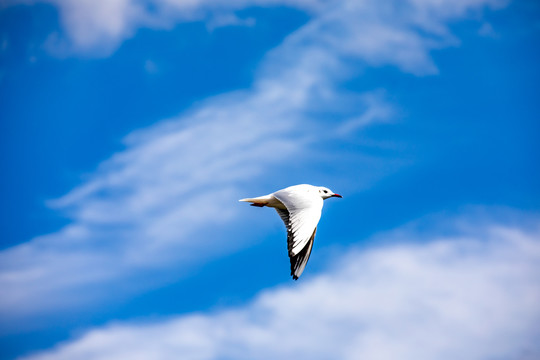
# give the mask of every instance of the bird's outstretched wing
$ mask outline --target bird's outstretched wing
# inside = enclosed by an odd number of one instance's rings
[[[308,261],[309,260],[313,245],[316,231],[316,227],[308,243],[297,255],[290,257],[291,271],[291,275],[296,281],[303,272]]]
[[[317,225],[320,219],[323,202],[321,198],[308,193],[294,193],[282,190],[273,194],[274,196],[283,203],[286,209],[276,209],[283,221],[287,229],[287,234],[288,252],[291,263],[291,274],[295,280],[301,275],[309,259],[315,235]]]

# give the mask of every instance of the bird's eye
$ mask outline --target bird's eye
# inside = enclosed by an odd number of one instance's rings
[[[324,190],[324,193],[328,193],[328,191],[326,190]]]

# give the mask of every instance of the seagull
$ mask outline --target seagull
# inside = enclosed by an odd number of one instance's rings
[[[323,205],[323,200],[332,197],[343,198],[326,187],[315,186],[307,184],[301,184],[282,189],[268,195],[252,198],[245,198],[238,201],[249,202],[251,206],[262,207],[266,206],[275,208],[287,228],[287,234],[288,254],[290,259],[291,269],[291,275],[296,281],[304,270],[311,253],[318,222],[319,222]]]

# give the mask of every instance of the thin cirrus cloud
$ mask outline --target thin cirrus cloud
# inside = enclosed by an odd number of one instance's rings
[[[0,298],[0,314],[5,319],[82,305],[111,296],[107,289],[112,285],[136,277],[131,286],[143,288],[150,285],[141,280],[141,274],[166,272],[174,264],[183,271],[242,246],[241,240],[224,242],[215,236],[205,236],[206,242],[191,242],[193,234],[215,233],[232,221],[237,210],[229,206],[241,195],[238,188],[263,177],[263,173],[284,172],[283,160],[293,157],[309,162],[315,146],[324,146],[323,132],[329,141],[349,135],[350,131],[391,119],[395,107],[388,103],[381,91],[359,94],[341,90],[338,83],[351,72],[350,59],[355,58],[367,66],[392,65],[404,71],[420,75],[437,72],[429,54],[430,50],[456,43],[447,28],[447,22],[459,19],[486,6],[497,6],[500,1],[470,1],[459,2],[422,1],[398,2],[388,7],[376,3],[287,1],[282,4],[299,7],[311,13],[311,20],[284,40],[283,44],[267,53],[251,89],[222,95],[209,99],[178,117],[135,132],[126,137],[126,149],[102,163],[90,178],[51,205],[69,214],[72,223],[59,231],[0,252],[0,283],[5,295]],[[63,1],[50,1],[59,7],[70,54],[91,53],[104,55],[94,47],[103,43],[109,54],[124,40],[134,35],[139,26],[158,27],[156,17],[165,16],[163,24],[206,18],[202,15],[250,7],[281,3],[277,1],[216,3],[207,2]],[[312,117],[317,110],[331,115],[339,123],[334,132],[328,132],[324,126],[329,121]],[[338,155],[336,150],[326,160]]]
[[[234,12],[255,7],[286,6],[308,12],[312,17],[307,26],[297,33],[295,37],[323,46],[331,51],[359,57],[373,65],[396,64],[405,71],[417,73],[431,73],[437,70],[428,54],[428,50],[455,43],[456,39],[451,36],[446,24],[487,7],[499,8],[508,4],[507,0],[436,1],[426,0],[391,1],[382,6],[376,2],[347,0],[310,1],[300,0],[252,0],[218,1],[198,0],[194,1],[172,0],[83,0],[79,1],[59,0],[8,0],[5,6],[16,4],[50,3],[58,8],[64,32],[51,34],[46,44],[51,52],[61,55],[85,54],[91,56],[109,56],[125,40],[133,37],[139,28],[168,29],[181,22],[205,21],[210,28],[233,25],[252,26],[256,20],[252,18],[241,18]],[[350,36],[351,34],[366,35],[370,36]]]
[[[1,252],[1,283],[7,294],[0,299],[0,311],[4,318],[46,312],[93,302],[107,295],[110,284],[126,280],[143,272],[164,271],[175,264],[185,271],[195,264],[200,264],[241,245],[240,241],[222,241],[218,229],[228,223],[239,208],[232,206],[249,189],[248,183],[267,172],[282,172],[284,160],[292,156],[309,161],[307,149],[318,139],[317,131],[322,125],[309,123],[305,113],[319,96],[314,83],[325,84],[317,72],[308,75],[289,69],[287,76],[264,79],[252,91],[227,94],[211,99],[182,116],[133,133],[125,139],[126,149],[102,163],[90,179],[61,198],[51,202],[52,206],[66,212],[73,222],[59,232],[40,237]],[[366,109],[374,105],[373,98],[379,99],[377,106],[385,106],[381,96],[374,92],[364,104]],[[372,118],[372,123],[384,120],[384,116]],[[140,278],[134,285],[144,286]],[[44,299],[39,304],[34,301],[36,297]],[[195,236],[206,241],[192,241]],[[89,295],[80,296],[82,289]],[[331,98],[339,95],[325,93]],[[239,190],[244,184],[244,193]]]
[[[278,358],[341,359],[486,359],[532,359],[540,356],[540,346],[537,341],[540,330],[540,242],[537,216],[503,212],[520,220],[512,224],[502,221],[481,219],[476,211],[464,213],[456,218],[430,217],[391,232],[377,235],[373,242],[383,239],[386,244],[367,249],[350,248],[332,262],[326,271],[306,282],[293,287],[282,286],[264,291],[246,305],[214,312],[183,315],[156,322],[118,323],[94,329],[53,349],[29,356],[24,360],[101,359],[107,358],[126,359],[274,359]],[[481,213],[493,217],[494,209],[482,209]],[[444,236],[437,235],[442,229],[451,234]],[[435,232],[426,234],[426,225]]]

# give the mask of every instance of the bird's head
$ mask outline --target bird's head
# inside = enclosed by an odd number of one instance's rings
[[[318,191],[323,200],[331,197],[337,197],[342,198],[342,196],[338,194],[335,193],[329,189],[325,187],[320,187],[319,186]]]

